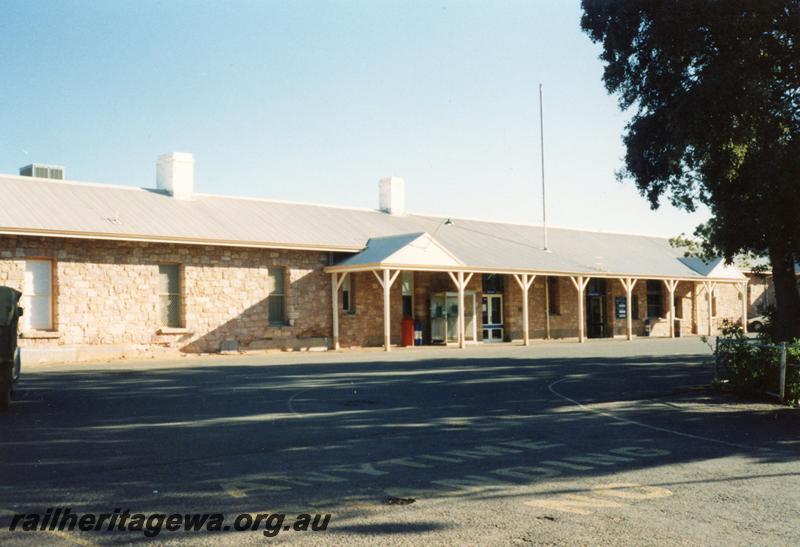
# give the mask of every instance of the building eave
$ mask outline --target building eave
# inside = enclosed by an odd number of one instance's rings
[[[115,241],[197,245],[219,246],[228,247],[276,249],[333,252],[341,252],[358,253],[362,248],[352,247],[276,242],[207,239],[170,236],[166,237],[136,234],[124,234],[93,232],[84,232],[60,230],[37,230],[0,227],[0,235],[64,238]]]
[[[648,274],[598,272],[586,271],[550,271],[539,269],[516,269],[512,268],[502,269],[473,266],[433,266],[409,264],[383,263],[370,263],[372,264],[346,265],[335,265],[324,268],[325,273],[351,273],[390,269],[391,270],[421,271],[445,273],[462,271],[467,272],[508,275],[523,274],[561,277],[578,276],[611,279],[624,279],[673,280],[693,282],[742,283],[747,282],[747,278],[717,278],[705,277],[663,276]]]

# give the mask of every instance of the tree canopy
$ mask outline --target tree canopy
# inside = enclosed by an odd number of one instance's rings
[[[675,205],[690,211],[701,202],[709,207],[712,219],[695,233],[702,238],[705,250],[731,259],[741,251],[769,256],[773,267],[780,337],[800,336],[800,301],[793,267],[800,253],[800,0],[583,0],[582,28],[594,42],[602,43],[603,80],[609,93],[618,94],[620,107],[633,113],[623,136],[626,152],[619,178],[632,179],[654,209],[663,195]]]

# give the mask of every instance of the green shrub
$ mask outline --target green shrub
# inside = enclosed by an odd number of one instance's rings
[[[787,361],[786,384],[786,402],[796,407],[800,401],[800,339],[794,339],[791,344],[787,344]]]
[[[780,349],[772,341],[770,336],[762,334],[758,339],[750,339],[744,333],[740,325],[727,321],[723,325],[716,350],[717,361],[724,367],[724,378],[727,382],[727,386],[735,393],[748,396],[762,395],[766,392],[777,392],[779,388]],[[788,404],[796,405],[800,399],[800,367],[790,365],[800,365],[800,340],[794,340],[791,344],[787,344],[787,365],[785,398]]]

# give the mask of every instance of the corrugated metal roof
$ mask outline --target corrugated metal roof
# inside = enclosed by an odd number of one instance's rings
[[[370,238],[365,249],[337,264],[334,268],[386,267],[409,266],[459,268],[465,265],[452,253],[444,247],[427,233],[412,233],[374,238]]]
[[[707,277],[721,279],[742,279],[742,273],[737,267],[725,264],[723,258],[717,258],[707,262],[697,257],[687,257],[679,259],[685,264],[702,275]]]
[[[757,269],[756,273],[763,275],[772,275],[771,261],[768,256],[755,257],[755,258],[747,256],[739,256],[734,258],[734,263],[741,272],[752,273]],[[795,274],[800,276],[800,261],[795,263]]]
[[[535,270],[544,272],[587,273],[660,277],[704,278],[700,273],[681,260],[682,252],[671,247],[665,238],[551,228],[548,232],[551,253],[542,249],[542,228],[538,226],[460,219],[446,224],[443,218],[412,214],[395,216],[377,211],[198,194],[191,200],[178,200],[158,190],[60,181],[14,176],[0,176],[0,232],[109,239],[168,241],[253,247],[301,248],[358,252],[365,248],[370,238],[427,232],[464,265],[485,270]]]

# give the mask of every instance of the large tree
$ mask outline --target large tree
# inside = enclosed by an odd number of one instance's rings
[[[778,340],[800,337],[800,300],[794,266],[800,256],[800,0],[583,0],[582,28],[592,40],[602,44],[603,79],[608,91],[619,95],[620,108],[633,114],[623,136],[626,154],[619,178],[632,179],[655,210],[663,194],[676,206],[692,211],[699,202],[709,206],[712,218],[695,233],[703,237],[705,249],[729,260],[742,251],[770,257],[776,296],[775,332]]]

